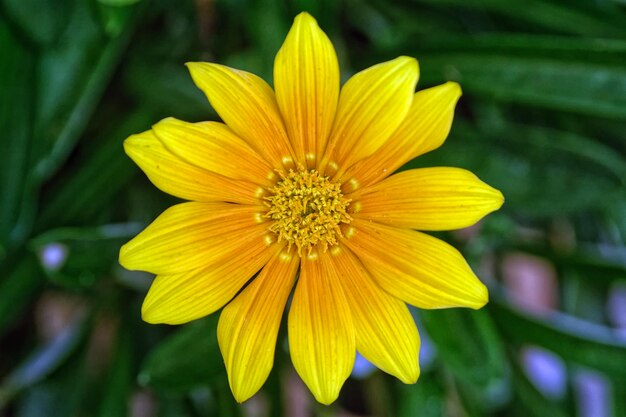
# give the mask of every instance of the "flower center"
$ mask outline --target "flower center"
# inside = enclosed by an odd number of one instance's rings
[[[321,175],[315,170],[290,170],[288,174],[280,173],[281,179],[277,184],[269,189],[271,195],[265,198],[269,210],[265,216],[276,221],[268,228],[278,235],[278,241],[286,240],[291,248],[294,243],[298,249],[298,254],[302,256],[302,250],[307,249],[309,253],[316,246],[320,244],[325,252],[329,246],[338,244],[338,236],[343,236],[339,225],[349,223],[352,219],[347,212],[350,200],[343,197],[339,184],[331,181],[326,177]]]

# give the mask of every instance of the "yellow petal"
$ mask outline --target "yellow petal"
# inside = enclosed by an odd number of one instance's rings
[[[206,203],[188,202],[171,207],[164,212],[142,232],[121,248],[119,260],[121,265],[130,270],[142,270],[157,274],[175,274],[203,267],[222,257],[245,244],[255,245],[263,243],[266,232],[266,225],[261,223],[262,219],[259,213],[264,209],[257,206],[248,206],[225,203]]]
[[[346,248],[334,247],[331,258],[342,278],[341,283],[348,302],[351,307],[356,334],[356,348],[365,358],[384,371],[397,377],[405,383],[415,383],[419,375],[418,357],[420,340],[415,323],[405,303],[383,291],[372,279],[359,260]]]
[[[274,68],[274,82],[278,104],[284,119],[287,130],[296,154],[300,161],[306,161],[310,169],[314,166],[316,155],[323,155],[335,114],[339,95],[340,81],[338,60],[333,45],[312,16],[307,13],[301,13],[296,17],[293,25],[276,57]]]
[[[356,254],[380,286],[394,296],[412,305],[422,308],[468,307],[478,309],[488,302],[487,288],[476,277],[460,253],[450,245],[438,239],[416,231],[397,228],[362,220],[356,219],[352,223],[355,229],[346,234],[351,237],[345,240],[345,244]]]
[[[461,88],[456,82],[448,82],[441,85],[420,91],[415,94],[411,107],[403,122],[393,134],[390,139],[383,144],[380,149],[367,158],[360,161],[348,169],[344,179],[351,187],[355,185],[363,187],[376,182],[390,175],[409,160],[439,147],[445,140],[450,130],[453,119],[456,104],[461,95]]]
[[[408,57],[399,57],[394,60],[376,65],[358,73],[349,79],[341,90],[337,112],[329,143],[322,165],[329,163],[330,173],[332,173],[332,162],[337,163],[343,170],[353,163],[373,153],[388,139],[404,119],[410,107],[418,77],[418,65],[415,59]]]
[[[373,220],[394,226],[423,230],[450,230],[471,226],[487,214],[500,208],[503,203],[503,197],[501,193],[483,182],[472,173],[463,169],[442,167],[409,170],[399,173],[347,197],[356,201],[351,205],[359,212],[352,215],[365,219]]]
[[[156,135],[172,153],[191,164],[203,169],[235,179],[242,180],[264,184],[275,176],[272,168],[249,145],[236,135],[224,124],[216,122],[188,123],[172,118],[167,118],[153,126],[153,130]]]
[[[260,197],[263,191],[258,185],[250,182],[232,180],[220,175],[208,172],[184,161],[165,148],[163,144],[157,139],[152,130],[130,136],[124,143],[124,149],[128,156],[145,172],[148,177],[158,188],[167,193],[183,199],[207,202],[216,201],[224,201],[248,204],[261,204]]]
[[[295,368],[318,402],[329,405],[336,399],[343,384],[350,374],[355,361],[355,336],[351,312],[339,282],[341,278],[330,262],[327,253],[318,256],[314,259],[303,258],[301,262],[301,272],[290,309],[288,321],[288,333],[291,358]]]
[[[272,368],[277,337],[283,312],[294,282],[299,263],[299,257],[283,251],[275,255],[256,278],[231,302],[225,307],[220,316],[217,333],[220,348],[227,369],[230,387],[236,400],[241,403],[254,395],[265,382]]]
[[[196,62],[187,64],[194,82],[205,94],[213,107],[222,119],[237,135],[243,139],[256,151],[272,164],[272,168],[293,167],[293,154],[276,101],[275,94],[269,85],[256,75],[217,64]]]
[[[265,265],[277,249],[279,245],[268,246],[262,242],[251,242],[241,238],[238,246],[214,259],[204,267],[195,269],[181,274],[161,275],[157,276],[151,286],[142,306],[142,317],[144,321],[151,323],[182,324],[209,315],[228,303],[253,275]]]

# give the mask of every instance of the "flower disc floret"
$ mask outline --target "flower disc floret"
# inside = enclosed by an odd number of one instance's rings
[[[337,236],[342,236],[341,225],[350,223],[352,219],[347,212],[350,200],[344,198],[339,184],[332,181],[315,170],[291,170],[287,173],[279,172],[281,178],[276,185],[269,189],[271,195],[265,198],[269,209],[266,216],[275,222],[268,228],[278,235],[278,241],[284,240],[290,245],[297,245],[299,256],[305,248],[309,253],[318,245],[325,251],[331,246],[338,244]]]

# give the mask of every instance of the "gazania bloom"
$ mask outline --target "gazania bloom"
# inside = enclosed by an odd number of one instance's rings
[[[224,307],[219,318],[218,338],[233,395],[241,402],[258,392],[271,370],[280,323],[293,288],[288,315],[289,350],[295,369],[320,403],[333,403],[351,371],[357,350],[375,366],[409,384],[418,380],[419,335],[406,303],[422,308],[481,307],[489,300],[486,287],[477,279],[459,252],[449,245],[417,230],[434,231],[467,227],[501,206],[504,197],[468,171],[455,168],[423,168],[392,174],[407,161],[440,146],[448,134],[461,88],[451,82],[415,93],[419,66],[414,58],[400,57],[357,73],[340,88],[339,64],[332,43],[309,14],[298,15],[274,63],[274,90],[256,75],[211,63],[188,63],[194,83],[201,89],[224,122],[189,123],[170,118],[157,123],[151,130],[129,137],[124,144],[127,153],[159,189],[188,201],[171,207],[121,249],[120,262],[127,269],[148,271],[157,275],[143,303],[142,314],[146,322],[178,324],[206,316]]]

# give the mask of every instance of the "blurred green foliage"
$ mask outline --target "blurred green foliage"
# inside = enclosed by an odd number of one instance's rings
[[[333,415],[343,409],[379,416],[553,416],[582,415],[574,376],[582,369],[599,371],[609,383],[608,408],[613,416],[626,416],[626,340],[606,309],[608,293],[626,282],[626,6],[620,0],[536,0],[526,1],[494,0],[215,0],[0,0],[0,410],[12,416],[138,415],[137,406],[161,417],[237,415],[254,410],[236,405],[230,395],[215,335],[216,315],[179,328],[146,325],[140,321],[140,304],[152,277],[125,271],[117,264],[117,248],[175,200],[154,188],[123,153],[122,140],[167,116],[196,121],[218,118],[193,84],[183,64],[195,60],[215,61],[256,73],[271,81],[273,59],[296,13],[304,9],[312,13],[333,40],[341,61],[343,79],[368,66],[403,54],[418,57],[421,69],[420,89],[450,80],[461,82],[464,92],[450,137],[442,149],[409,163],[409,167],[443,165],[467,167],[506,195],[505,208],[487,218],[477,235],[443,234],[461,249],[491,287],[492,302],[482,311],[457,310],[418,312],[421,331],[432,340],[436,354],[416,385],[406,386],[378,372],[364,380],[350,379],[340,400],[331,408],[315,408],[320,415]],[[520,252],[540,259],[555,271],[556,312],[531,314],[507,298],[505,259]],[[567,368],[566,393],[557,399],[544,395],[531,383],[520,359],[524,348],[540,346],[561,356]],[[274,370],[262,392],[267,415],[288,414],[291,365],[284,344],[280,341]]]

